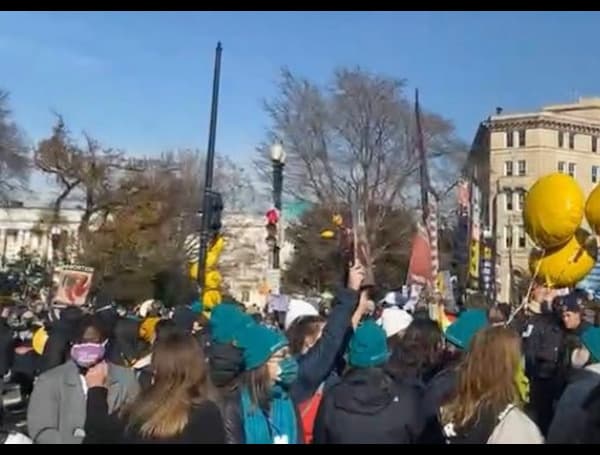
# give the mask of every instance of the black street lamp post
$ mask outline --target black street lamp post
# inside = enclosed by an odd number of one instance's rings
[[[220,41],[216,48],[213,83],[211,112],[207,153],[205,167],[205,174],[203,198],[202,213],[202,222],[200,236],[198,273],[197,278],[200,289],[204,289],[205,271],[205,265],[210,233],[210,224],[212,216],[211,212],[212,190],[215,152],[215,147],[218,105],[219,86],[221,59],[222,47]]]
[[[277,210],[280,219],[278,224],[281,226],[282,203],[283,181],[283,172],[285,160],[285,151],[281,143],[276,143],[271,148],[271,156],[273,168],[273,198],[275,209]],[[277,235],[276,240],[273,245],[272,258],[272,265],[274,270],[280,269],[280,235]]]

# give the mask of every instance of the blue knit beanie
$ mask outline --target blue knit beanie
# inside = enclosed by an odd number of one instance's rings
[[[387,345],[387,339],[385,331],[372,320],[367,320],[358,326],[351,339],[349,345],[348,361],[351,366],[358,368],[368,368],[382,365],[389,359],[389,353]]]
[[[600,361],[600,327],[591,326],[585,330],[581,336],[581,341],[585,348],[589,351],[592,358],[592,362],[595,363]]]
[[[258,367],[266,363],[273,354],[282,348],[288,345],[288,341],[284,334],[277,330],[255,323],[255,324],[247,326],[240,332],[239,337],[236,341],[239,347],[243,350],[246,370],[250,370]]]
[[[209,322],[212,340],[213,342],[222,344],[231,343],[235,340],[243,329],[247,326],[255,324],[254,320],[240,308],[236,303],[224,302],[213,308]]]
[[[468,309],[461,313],[457,319],[448,327],[445,333],[445,338],[454,345],[463,350],[468,349],[470,341],[477,332],[488,324],[486,309]]]

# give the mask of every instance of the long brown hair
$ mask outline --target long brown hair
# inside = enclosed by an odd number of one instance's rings
[[[155,344],[152,356],[153,382],[147,389],[142,391],[131,405],[125,408],[122,415],[127,420],[127,428],[136,430],[144,438],[162,439],[180,434],[188,424],[189,416],[192,406],[200,403],[212,396],[205,359],[202,350],[195,339],[190,335],[176,332],[162,337]]]
[[[510,404],[522,404],[515,379],[521,356],[521,341],[519,336],[514,330],[500,326],[495,326],[479,331],[474,337],[468,353],[459,368],[459,373],[457,390],[449,402],[442,407],[441,418],[443,424],[453,423],[458,429],[478,418],[480,411],[484,408],[496,414],[500,413]]]
[[[267,365],[263,364],[257,368],[245,371],[241,376],[240,381],[240,385],[248,390],[253,407],[262,409],[268,412],[270,403],[270,394],[271,388],[269,374]]]

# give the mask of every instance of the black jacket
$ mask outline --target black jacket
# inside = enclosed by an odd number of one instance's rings
[[[88,390],[86,409],[85,434],[84,444],[129,444],[152,443],[177,444],[225,444],[225,436],[222,418],[218,406],[210,401],[206,401],[192,408],[187,426],[179,436],[163,439],[150,439],[144,438],[134,429],[127,429],[125,422],[116,415],[108,415],[107,389],[102,387],[95,387]]]
[[[13,332],[4,319],[0,319],[0,382],[2,378],[11,368],[14,356],[14,345],[15,347]]]
[[[345,350],[348,339],[347,334],[351,326],[351,320],[358,302],[358,294],[354,291],[347,289],[342,289],[336,296],[337,303],[333,308],[328,318],[320,338],[308,352],[298,358],[299,370],[297,379],[290,389],[290,393],[295,403],[299,404],[312,397],[322,383],[326,381],[336,368],[340,356]]]
[[[221,401],[221,408],[225,431],[225,440],[227,444],[245,444],[245,436],[244,425],[241,406],[241,398],[239,388],[230,392],[223,397]],[[300,415],[299,416],[297,407],[295,407],[298,427],[298,437],[301,442],[303,439],[303,433]]]
[[[419,442],[425,424],[425,420],[422,411],[421,392],[414,386],[395,383],[381,368],[353,369],[342,378],[341,382],[325,393],[317,416],[313,435],[315,444],[349,444],[354,443],[407,444]]]

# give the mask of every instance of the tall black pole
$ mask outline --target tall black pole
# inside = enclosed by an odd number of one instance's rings
[[[282,213],[282,202],[283,180],[283,170],[284,166],[283,161],[273,160],[273,196],[275,209],[278,211],[280,218]],[[276,270],[280,268],[280,253],[279,236],[276,236],[276,240],[273,246],[273,257],[272,261],[273,267]]]
[[[205,167],[205,173],[202,212],[202,220],[200,236],[199,259],[197,280],[200,288],[204,289],[205,267],[206,256],[209,242],[210,206],[213,177],[215,150],[216,130],[217,124],[218,102],[221,59],[222,47],[220,42],[217,43],[214,68],[211,112],[208,143]]]

